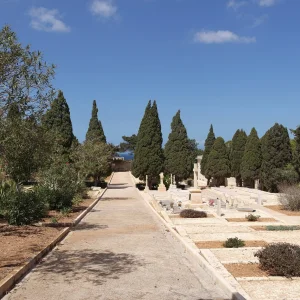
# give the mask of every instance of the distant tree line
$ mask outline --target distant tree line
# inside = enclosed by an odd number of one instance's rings
[[[203,154],[201,165],[201,172],[207,179],[207,183],[211,185],[211,178],[215,179],[212,183],[218,186],[225,184],[226,178],[235,177],[237,186],[242,186],[254,188],[256,179],[259,180],[260,189],[272,192],[277,192],[280,184],[293,184],[299,181],[300,171],[300,127],[290,131],[294,134],[295,139],[290,140],[287,128],[277,123],[266,132],[263,137],[259,138],[256,129],[252,128],[249,137],[243,129],[237,129],[231,141],[225,142],[222,137],[215,137],[212,124],[205,142],[204,151],[200,150],[195,140],[189,139],[186,129],[181,119],[179,110],[173,118],[167,143],[163,146],[161,127],[156,102],[149,101],[137,135],[129,137],[123,136],[124,143],[121,143],[121,149],[135,152],[132,171],[134,176],[144,180],[147,174],[151,183],[158,180],[158,174],[163,171],[168,174],[174,174],[178,181],[192,177],[193,164],[197,156]]]

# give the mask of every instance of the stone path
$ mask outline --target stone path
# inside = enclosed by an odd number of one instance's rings
[[[206,280],[206,275],[202,269],[188,260],[185,256],[181,245],[166,229],[133,187],[129,173],[116,173],[108,190],[102,199],[73,232],[50,254],[8,295],[3,299],[8,300],[45,300],[58,299],[69,300],[100,299],[111,300],[126,299],[165,300],[186,299],[190,300],[211,299],[223,299],[223,293]]]

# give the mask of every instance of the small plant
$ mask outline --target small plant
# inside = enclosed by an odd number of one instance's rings
[[[259,215],[249,214],[244,217],[249,221],[252,222],[258,221],[260,217]]]
[[[300,246],[287,243],[275,243],[269,245],[255,253],[254,257],[258,257],[260,264],[261,269],[268,272],[272,276],[285,276],[289,278],[295,276],[300,276]]]
[[[78,206],[82,201],[83,203],[83,198],[80,194],[76,194],[73,199],[72,202],[72,203],[74,206]]]
[[[227,248],[238,248],[243,247],[245,246],[245,242],[237,237],[233,238],[228,238],[223,244],[224,247]]]
[[[72,211],[72,209],[70,208],[65,208],[67,207],[63,208],[60,210],[61,215],[65,217],[68,217],[69,215]]]
[[[58,223],[58,219],[56,217],[52,217],[51,220],[52,225],[53,224],[57,224]]]
[[[191,209],[186,209],[180,212],[180,217],[183,218],[207,218],[207,213],[203,211],[199,211]]]
[[[266,230],[269,231],[287,231],[300,230],[300,227],[298,226],[287,226],[281,225],[277,226],[273,225],[268,225],[267,227],[266,225]]]

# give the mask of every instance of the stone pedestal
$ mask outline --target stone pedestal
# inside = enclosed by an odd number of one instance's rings
[[[191,204],[201,204],[203,203],[202,199],[201,190],[193,189],[188,192],[190,192],[190,196]]]

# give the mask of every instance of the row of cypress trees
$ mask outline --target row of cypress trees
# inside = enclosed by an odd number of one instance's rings
[[[144,115],[140,125],[137,137],[137,141],[134,153],[134,159],[132,169],[133,176],[143,179],[148,175],[150,186],[152,182],[157,180],[158,174],[163,171],[167,173],[176,175],[176,180],[181,180],[186,178],[191,174],[194,160],[195,152],[188,137],[186,129],[180,117],[180,111],[178,111],[172,120],[171,127],[171,131],[167,142],[164,149],[162,148],[163,138],[162,139],[161,125],[158,113],[156,101],[152,104],[150,100],[146,107]]]
[[[52,102],[51,107],[45,114],[42,120],[43,127],[52,132],[57,144],[63,149],[62,152],[68,154],[72,146],[76,146],[79,142],[73,133],[73,129],[71,120],[69,107],[67,102],[62,91],[59,91],[56,99]],[[98,110],[97,105],[95,100],[93,100],[92,115],[89,124],[88,130],[86,134],[86,141],[95,141],[106,143],[106,138],[101,122],[98,118]]]
[[[261,139],[259,139],[256,129],[252,128],[250,135],[248,137],[244,130],[238,129],[234,135],[231,143],[226,143],[222,137],[215,138],[212,124],[205,142],[205,148],[203,158],[201,164],[202,173],[205,175],[209,182],[212,177],[216,180],[216,184],[223,185],[226,177],[235,177],[237,186],[245,186],[254,187],[254,181],[259,179],[261,189],[277,193],[279,184],[286,183],[293,183],[297,181],[299,177],[297,173],[300,169],[300,128],[294,131],[296,138],[296,148],[293,155],[287,128],[277,123],[269,129]]]

